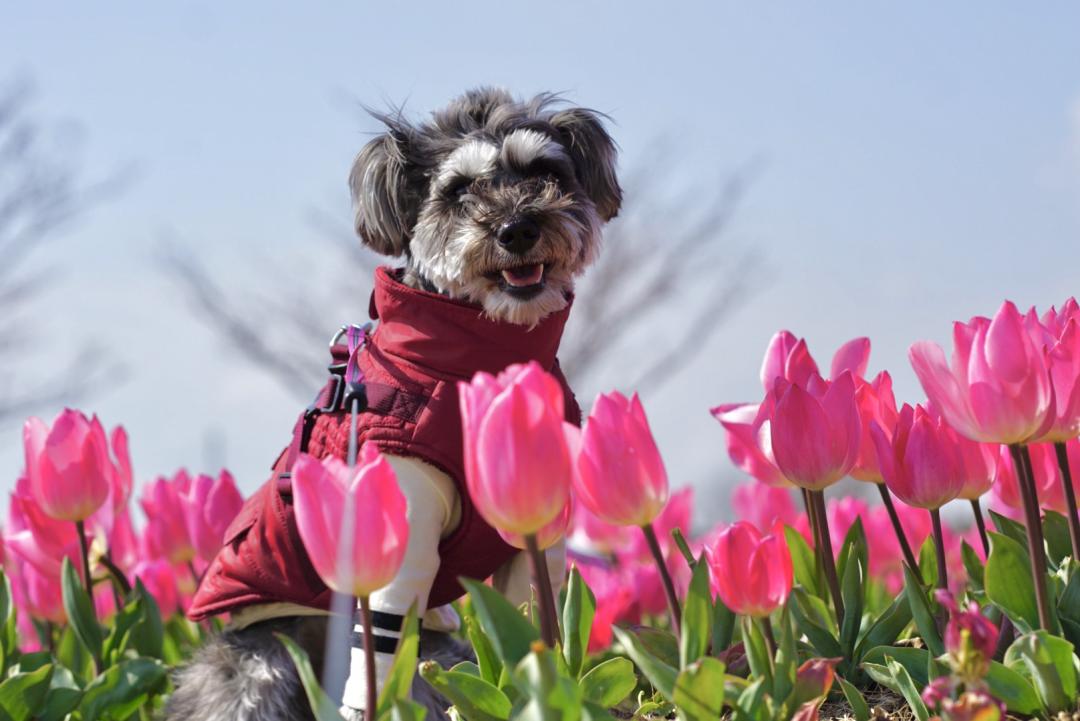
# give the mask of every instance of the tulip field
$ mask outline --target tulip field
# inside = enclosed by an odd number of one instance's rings
[[[909,357],[926,397],[897,405],[888,371],[869,375],[870,340],[859,337],[836,351],[825,374],[803,340],[784,330],[772,338],[761,367],[761,397],[752,403],[720,403],[711,409],[731,462],[748,477],[714,515],[738,517],[702,531],[691,526],[692,489],[672,491],[639,396],[611,392],[594,399],[582,428],[566,423],[561,384],[534,362],[459,383],[467,490],[472,505],[503,538],[529,555],[534,573],[533,602],[516,607],[482,579],[463,579],[468,594],[454,604],[476,658],[447,668],[418,655],[418,613],[407,615],[388,678],[367,688],[368,719],[424,719],[409,690],[417,674],[445,697],[452,717],[469,721],[612,718],[759,721],[884,718],[955,721],[1078,718],[1080,703],[1080,529],[1072,471],[1080,472],[1080,309],[1072,298],[1060,308],[1022,313],[1008,301],[992,316],[955,323],[951,353],[927,341],[912,344]],[[244,500],[228,471],[207,475],[180,471],[137,486],[124,429],[67,409],[50,423],[31,417],[22,427],[26,466],[11,495],[3,531],[3,580],[0,586],[0,721],[157,719],[173,689],[172,672],[229,619],[192,622],[183,614]],[[391,466],[374,446],[362,446],[354,463],[300,455],[292,475],[296,519],[306,551],[325,585],[367,607],[368,597],[396,578],[410,538],[405,502]],[[318,721],[342,718],[300,647],[284,637]],[[544,553],[565,537],[569,551],[564,584],[551,586]]]

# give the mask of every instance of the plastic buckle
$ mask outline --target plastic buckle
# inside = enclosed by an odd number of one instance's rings
[[[327,401],[327,405],[323,407],[316,407],[315,410],[321,413],[332,413],[343,407],[342,403],[344,396],[345,385],[344,378],[340,375],[332,374],[331,379],[334,384],[333,388]]]

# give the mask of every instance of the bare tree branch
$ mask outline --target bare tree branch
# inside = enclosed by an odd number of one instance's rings
[[[62,401],[70,403],[121,378],[122,370],[102,349],[89,345],[75,348],[70,364],[49,381],[17,380],[14,367],[39,340],[32,328],[32,303],[57,281],[58,274],[54,268],[27,269],[30,258],[59,237],[60,232],[126,183],[129,177],[120,173],[101,182],[84,182],[76,161],[78,148],[68,139],[61,137],[30,115],[31,85],[26,80],[12,82],[7,89],[0,89],[0,307],[4,310],[0,333],[0,424],[37,407]]]

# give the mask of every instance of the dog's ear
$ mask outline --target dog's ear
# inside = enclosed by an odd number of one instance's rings
[[[400,128],[391,127],[388,131],[369,142],[356,157],[349,178],[355,213],[355,230],[363,241],[375,251],[383,255],[400,256],[406,251],[412,230],[415,224],[419,205],[418,200],[410,191],[407,170],[406,150],[407,136]]]
[[[552,114],[549,121],[561,138],[562,143],[570,155],[575,167],[579,182],[595,206],[602,219],[606,221],[616,216],[621,206],[622,194],[616,175],[617,146],[604,128],[598,113],[584,108],[568,108]]]

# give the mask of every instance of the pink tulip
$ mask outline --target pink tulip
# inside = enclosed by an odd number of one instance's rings
[[[567,505],[563,512],[552,521],[536,533],[537,545],[540,550],[545,550],[554,545],[566,536],[575,504],[571,501]],[[516,548],[524,550],[528,547],[524,536],[497,529],[499,534],[507,543]]]
[[[222,545],[224,532],[235,517],[243,504],[243,499],[231,474],[223,469],[216,479],[203,473],[194,478],[186,489],[181,490],[179,494],[181,505],[179,509],[185,522],[188,536],[197,555],[206,562],[212,561]]]
[[[1043,349],[1045,362],[1049,371],[1054,393],[1055,405],[1052,423],[1037,440],[1048,442],[1062,442],[1080,436],[1080,311],[1074,310],[1076,301],[1072,298],[1065,312],[1057,314],[1052,307],[1040,322],[1033,307],[1025,317],[1025,323],[1037,346]]]
[[[796,525],[800,515],[792,499],[791,491],[785,488],[774,488],[758,482],[752,482],[736,487],[732,494],[731,505],[738,519],[749,522],[762,531],[773,528],[778,522],[788,525]]]
[[[497,376],[479,372],[470,383],[459,383],[466,478],[466,482],[472,501],[483,518],[495,528],[524,536],[537,532],[564,511],[570,493],[572,466],[565,421],[563,392],[559,383],[534,362],[524,365],[512,365]]]
[[[773,393],[777,400],[770,420],[772,448],[779,468],[785,477],[800,487],[819,492],[844,477],[853,467],[858,457],[861,434],[861,424],[855,397],[855,385],[851,372],[843,372],[836,381],[826,382],[812,375],[807,388],[782,380],[777,380]]]
[[[177,578],[172,564],[162,558],[152,560],[143,560],[137,563],[133,570],[133,576],[141,581],[150,595],[154,598],[160,609],[162,617],[166,619],[170,616],[181,611],[181,606]]]
[[[1043,357],[1043,350],[1030,335],[1023,319],[1013,303],[1005,302],[992,320],[980,317],[973,318],[968,324],[954,323],[954,353],[951,366],[946,362],[944,353],[938,345],[925,341],[914,344],[908,353],[911,363],[931,403],[957,432],[973,440],[1009,444],[1025,442],[1044,434],[1055,419],[1053,385]]]
[[[618,549],[624,548],[630,541],[631,535],[639,533],[635,530],[627,527],[610,524],[600,519],[580,503],[572,503],[572,509],[570,527],[568,535],[575,537],[593,551],[603,555],[611,555]]]
[[[190,491],[192,481],[186,470],[181,469],[170,479],[160,477],[145,487],[139,503],[148,519],[144,534],[149,558],[165,558],[174,563],[186,563],[195,559],[196,553],[182,510],[184,505],[180,497]]]
[[[26,465],[32,495],[45,513],[54,518],[65,521],[84,521],[104,504],[109,493],[112,469],[104,430],[96,416],[90,420],[77,411],[66,409],[57,416],[51,428],[33,416],[25,422],[23,434]]]
[[[979,606],[975,601],[970,602],[966,610],[961,610],[951,593],[939,591],[935,595],[939,604],[949,612],[949,620],[945,630],[944,639],[945,647],[955,671],[972,681],[981,679],[988,669],[995,652],[998,640],[999,630],[992,622],[983,615]]]
[[[956,433],[943,421],[935,418],[919,405],[914,408],[906,404],[901,410],[897,425],[891,436],[877,424],[873,426],[872,433],[881,469],[888,489],[907,504],[921,508],[936,509],[957,497],[964,486],[963,469],[957,447]]]
[[[793,383],[806,384],[810,375],[819,375],[818,366],[809,352],[805,339],[798,339],[789,331],[781,330],[772,337],[767,347],[760,374],[762,385],[766,392],[770,392],[777,379],[783,379]]]
[[[775,402],[772,390],[778,379],[807,388],[811,378],[819,376],[818,368],[803,339],[797,339],[790,331],[782,330],[773,336],[767,348],[760,375],[766,398],[762,404],[724,404],[711,409],[711,413],[725,428],[728,454],[735,465],[764,484],[775,487],[789,487],[793,485],[777,467],[768,430],[768,424]],[[868,338],[856,338],[843,345],[832,358],[831,377],[834,381],[847,370],[853,375],[859,387],[865,382],[861,380],[868,364],[870,345]]]
[[[804,386],[808,385],[810,377],[820,375],[817,365],[810,353],[805,339],[797,339],[790,331],[782,330],[774,335],[767,348],[760,375],[763,388],[767,393],[771,391],[778,378]],[[848,371],[856,378],[861,378],[865,375],[868,364],[870,351],[870,342],[868,338],[860,337],[847,342],[837,350],[832,359],[830,370],[830,380],[836,380],[843,372]]]
[[[652,521],[663,508],[668,496],[668,481],[666,471],[652,435],[645,412],[636,393],[629,400],[619,392],[598,395],[582,434],[580,449],[575,458],[574,487],[578,497],[596,516],[609,523],[627,526],[644,526]]]
[[[767,486],[781,488],[793,486],[777,468],[772,451],[771,440],[768,435],[768,421],[772,406],[771,395],[763,404],[724,404],[711,409],[712,415],[719,421],[726,431],[726,443],[728,454],[735,466]]]
[[[294,465],[293,476],[294,507],[299,532],[312,563],[322,580],[334,591],[364,597],[390,583],[396,575],[404,558],[409,534],[405,498],[398,486],[393,468],[372,444],[364,444],[355,468],[350,468],[337,458],[329,457],[321,461],[303,453]],[[352,544],[342,549],[342,528],[352,524]],[[344,515],[350,512],[354,515],[351,520]]]
[[[714,590],[728,608],[739,614],[762,617],[783,606],[792,589],[793,579],[792,561],[781,528],[777,527],[771,534],[763,536],[751,523],[739,522],[724,530],[706,551]]]
[[[20,614],[39,620],[60,624],[66,622],[66,615],[63,606],[60,580],[58,576],[54,577],[42,573],[33,565],[24,561],[20,555],[9,553],[4,561],[4,568],[11,582],[13,602]]]
[[[44,577],[60,580],[62,558],[67,557],[77,569],[82,567],[80,548],[75,526],[71,522],[58,520],[46,514],[32,496],[29,479],[24,476],[17,480],[15,490],[11,495],[7,524],[4,528],[4,540],[9,555],[17,556],[34,567]]]
[[[860,448],[857,461],[849,474],[857,480],[876,483],[884,483],[871,436],[871,426],[876,423],[883,428],[890,429],[894,427],[899,414],[892,388],[891,376],[883,370],[872,382],[857,381],[856,399],[861,421],[861,431]]]
[[[996,462],[993,445],[973,441],[958,434],[954,433],[957,450],[959,457],[963,486],[958,498],[969,500],[975,500],[980,498],[991,489],[996,471]]]
[[[882,581],[891,593],[898,593],[903,587],[904,581],[903,568],[904,556],[885,506],[876,506],[863,518],[869,549],[869,566],[868,573],[873,577]],[[905,536],[913,548],[920,548],[931,532],[931,524],[929,516],[921,509],[914,508],[898,500],[894,505]]]
[[[633,623],[640,621],[640,616],[634,615],[633,610],[636,594],[618,570],[599,563],[583,563],[576,566],[595,597],[596,609],[587,650],[591,653],[600,651],[610,646],[612,639],[612,626],[616,623],[622,621]]]

